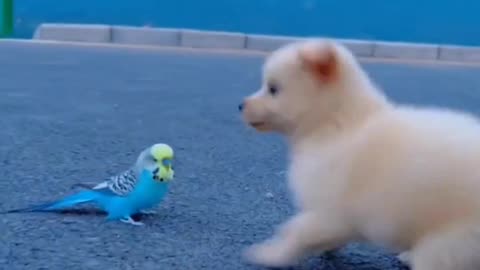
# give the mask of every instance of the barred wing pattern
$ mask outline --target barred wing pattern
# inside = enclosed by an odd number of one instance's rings
[[[122,196],[124,196],[130,193],[134,189],[137,182],[137,177],[134,170],[130,169],[120,174],[112,176],[105,183],[109,190],[117,195]]]

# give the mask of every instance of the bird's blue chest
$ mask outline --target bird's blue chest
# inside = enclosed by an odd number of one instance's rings
[[[138,210],[150,208],[161,202],[168,190],[168,184],[154,180],[152,176],[151,172],[145,171],[142,174],[136,187],[126,198],[131,204],[136,206]]]
[[[137,213],[141,210],[145,210],[157,206],[163,199],[168,190],[168,184],[163,182],[155,181],[150,172],[144,171],[141,176],[134,190],[133,190],[126,196],[118,197],[118,196],[111,198],[108,211],[112,217],[122,217],[126,215],[131,215]]]

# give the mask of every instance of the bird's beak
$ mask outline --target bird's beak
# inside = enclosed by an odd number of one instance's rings
[[[164,159],[162,162],[162,163],[165,167],[170,168],[172,164],[172,161],[169,159]]]

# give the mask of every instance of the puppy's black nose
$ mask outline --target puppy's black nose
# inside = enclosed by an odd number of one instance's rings
[[[242,111],[244,107],[244,105],[242,102],[240,105],[239,103],[238,110],[241,111]]]

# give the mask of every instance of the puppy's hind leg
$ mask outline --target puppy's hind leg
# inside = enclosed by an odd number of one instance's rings
[[[480,224],[476,226],[467,226],[457,227],[451,230],[438,233],[428,236],[415,246],[411,253],[411,264],[412,270],[475,270],[480,269]]]
[[[343,222],[334,222],[335,218],[330,216],[323,216],[316,213],[306,212],[298,214],[285,223],[281,225],[272,238],[263,243],[254,245],[245,252],[246,257],[250,262],[270,267],[282,267],[291,266],[298,259],[309,252],[318,251],[324,251],[338,247],[346,242],[351,231],[346,228]]]

